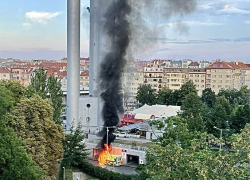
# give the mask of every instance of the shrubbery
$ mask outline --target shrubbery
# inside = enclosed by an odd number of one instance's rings
[[[116,172],[110,171],[104,168],[98,167],[100,166],[95,166],[90,163],[86,162],[82,162],[80,166],[79,167],[82,171],[83,172],[89,175],[100,179],[101,180],[145,180],[145,177],[143,177],[143,179],[138,175],[133,175],[121,174]]]

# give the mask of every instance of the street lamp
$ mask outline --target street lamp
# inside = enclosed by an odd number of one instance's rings
[[[102,126],[107,129],[107,133],[106,137],[107,135],[106,140],[107,145],[106,148],[106,152],[107,150],[106,157],[106,168],[107,166],[107,162],[108,148],[108,136],[109,128],[116,128],[116,126]]]
[[[65,180],[65,167],[63,167],[63,180]]]
[[[215,129],[220,130],[220,140],[222,140],[222,130],[224,129],[221,129],[215,126],[212,127]],[[225,129],[223,130],[229,131],[229,129]],[[221,142],[220,144],[220,151],[221,149]]]

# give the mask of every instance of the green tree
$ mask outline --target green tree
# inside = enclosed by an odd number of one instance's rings
[[[58,125],[53,122],[53,111],[51,101],[42,99],[39,95],[34,95],[31,99],[23,98],[11,111],[8,117],[10,123],[19,137],[24,141],[26,147],[26,151],[30,154],[33,160],[37,163],[40,168],[46,172],[46,179],[53,179],[53,177],[57,172],[58,167],[57,160],[61,160],[63,156],[63,149],[61,140],[63,136],[62,126]]]
[[[213,134],[218,137],[220,136],[220,132],[216,129],[213,127],[215,126],[220,129],[227,129],[228,127],[227,121],[228,122],[230,122],[231,118],[232,109],[227,99],[223,96],[216,98],[216,102],[211,112],[210,120],[208,122],[207,126],[208,132]],[[225,132],[226,131],[223,131],[223,135]]]
[[[138,100],[141,105],[147,104],[150,105],[154,105],[156,102],[156,96],[155,91],[156,90],[152,89],[151,85],[147,84],[141,84],[138,88],[136,99]]]
[[[31,90],[30,91],[35,93],[42,97],[44,99],[46,98],[48,93],[47,82],[47,78],[46,71],[42,68],[40,69],[38,69],[34,71],[35,75],[31,78],[31,83],[29,87],[27,87]]]
[[[231,152],[227,150],[214,151],[211,147],[211,142],[219,144],[221,141],[212,135],[205,133],[188,131],[186,121],[177,117],[176,117],[166,121],[164,134],[156,140],[156,144],[149,148],[146,154],[146,159],[147,163],[141,173],[146,173],[150,178],[149,179],[159,180],[166,179],[249,179],[250,172],[246,167],[250,162],[250,157],[246,155],[250,152],[249,146],[250,147],[250,128],[249,124],[241,133],[233,135],[230,141],[235,152]],[[239,167],[234,165],[239,164]]]
[[[220,97],[224,96],[228,101],[231,106],[233,106],[233,107],[238,105],[239,95],[239,91],[236,89],[223,89],[219,91],[218,96]]]
[[[201,96],[202,101],[206,103],[208,107],[212,108],[214,105],[216,101],[216,96],[214,90],[213,92],[211,88],[207,88],[203,90],[202,93],[202,98]]]
[[[237,101],[239,105],[245,105],[250,104],[250,88],[249,90],[247,86],[243,86],[238,92],[238,94]]]
[[[203,117],[203,113],[206,111],[206,107],[205,106],[198,95],[195,93],[191,93],[187,95],[183,101],[181,108],[182,111],[180,115],[185,119],[187,120],[188,128],[191,131],[200,131],[204,132],[206,129],[206,125],[205,121]]]
[[[77,166],[79,165],[86,159],[88,154],[85,143],[83,142],[84,138],[83,129],[82,131],[82,127],[80,124],[75,128],[73,124],[70,129],[70,133],[65,135],[65,137],[63,141],[64,155],[63,162],[62,162],[64,166],[68,167]]]
[[[51,76],[47,79],[46,72],[44,69],[39,69],[35,71],[35,76],[31,78],[31,83],[29,87],[27,88],[26,95],[27,97],[31,97],[34,95],[32,94],[37,94],[43,98],[43,99],[48,98],[52,102],[53,110],[54,108],[53,117],[53,121],[57,124],[62,125],[62,120],[61,116],[62,110],[65,106],[63,103],[63,93],[61,89],[61,81],[57,77]]]
[[[186,95],[191,94],[189,93],[193,93],[197,94],[196,87],[194,83],[190,80],[186,82],[181,86],[181,87],[179,91],[179,95],[178,104],[181,106],[184,99]]]
[[[172,100],[171,100],[173,91],[167,88],[164,88],[160,90],[159,91],[157,95],[157,104],[164,105],[170,105]]]
[[[6,118],[5,114],[8,112],[15,102],[15,96],[11,91],[4,87],[0,85],[0,138],[0,179],[3,180],[11,179],[14,180],[43,180],[43,173],[36,164],[26,152],[24,148],[22,140],[14,133],[13,129],[8,126],[5,118]]]
[[[3,86],[7,89],[13,93],[13,95],[15,103],[19,102],[20,100],[24,95],[25,91],[25,87],[22,85],[21,85],[19,81],[13,80],[1,80],[0,82],[0,86]]]
[[[51,100],[54,111],[53,116],[53,121],[57,124],[62,125],[62,120],[61,116],[62,110],[65,106],[63,103],[63,93],[61,89],[62,85],[61,86],[61,81],[56,77],[50,76],[47,81],[48,92],[49,94],[49,99]]]
[[[249,105],[245,105],[243,106],[239,106],[237,107],[235,112],[233,116],[232,115],[232,119],[230,125],[230,129],[232,129],[235,133],[239,133],[245,126],[248,123],[250,123],[250,109]]]

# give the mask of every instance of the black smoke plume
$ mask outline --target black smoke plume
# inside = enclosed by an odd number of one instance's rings
[[[106,55],[102,61],[100,68],[99,81],[99,87],[101,91],[101,97],[103,101],[102,117],[104,122],[103,129],[100,131],[99,136],[103,137],[99,145],[103,147],[104,142],[105,144],[108,135],[108,144],[112,143],[116,137],[113,135],[115,128],[109,128],[108,127],[109,131],[107,135],[107,127],[114,126],[118,126],[119,120],[119,114],[122,114],[124,111],[123,107],[121,78],[126,61],[125,57],[127,49],[129,46],[131,32],[130,29],[130,25],[127,18],[131,11],[131,6],[129,5],[127,0],[115,0],[107,10],[107,11],[104,15],[105,20],[104,29],[106,31],[108,39],[111,43],[111,51]]]
[[[117,126],[119,122],[119,115],[124,113],[123,104],[123,93],[121,93],[122,87],[121,77],[126,63],[126,59],[133,59],[133,54],[141,51],[144,52],[156,45],[159,40],[165,38],[166,34],[164,30],[167,26],[167,22],[172,18],[182,17],[193,12],[196,8],[197,4],[196,0],[108,0],[113,2],[108,8],[103,17],[105,22],[102,32],[106,37],[107,44],[103,45],[102,50],[106,49],[110,50],[102,60],[99,77],[99,89],[103,103],[102,116],[104,123],[103,128],[98,135],[103,138],[99,144],[100,147],[103,147],[107,140],[108,135],[108,144],[112,143],[116,137],[113,135],[115,128],[109,128],[109,131],[107,135],[107,127],[113,126]],[[101,6],[103,8],[108,4],[107,1],[100,0]]]

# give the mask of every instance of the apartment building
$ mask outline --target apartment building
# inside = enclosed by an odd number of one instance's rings
[[[242,62],[236,62],[236,64],[240,67],[242,74],[243,77],[241,77],[243,80],[243,82],[244,80],[243,85],[249,86],[247,87],[250,88],[250,64],[245,64]]]
[[[179,90],[183,83],[185,83],[188,79],[188,72],[189,72],[188,68],[164,68],[163,71],[163,86],[172,90]]]
[[[154,90],[158,91],[163,88],[163,67],[158,66],[154,66],[152,67],[144,67],[144,78],[143,83],[146,84],[150,84]]]
[[[238,90],[244,85],[244,73],[242,73],[240,68],[237,64],[233,63],[223,62],[215,62],[211,64],[211,65],[207,67],[206,72],[206,88],[211,88],[216,94],[222,89],[232,89],[234,88]]]
[[[192,68],[188,69],[189,71],[189,75],[188,79],[192,81],[195,85],[196,87],[197,93],[200,97],[202,95],[202,91],[205,89],[206,83],[206,69],[204,68]]]
[[[144,68],[140,66],[135,67],[131,67],[131,65],[128,70],[127,68],[127,71],[123,73],[122,82],[123,82],[124,100],[127,102],[135,102],[136,100],[137,91],[140,84],[143,84],[144,76],[143,77],[143,72]]]
[[[12,67],[11,70],[11,79],[17,80],[20,81],[21,84],[25,86],[28,86],[30,84],[31,76],[33,69],[33,68],[17,67]]]
[[[4,68],[0,67],[0,80],[10,80],[11,76],[11,75],[10,71],[6,68]]]
[[[85,70],[87,71],[82,71],[80,74],[80,85],[85,87],[89,87],[89,71]]]

